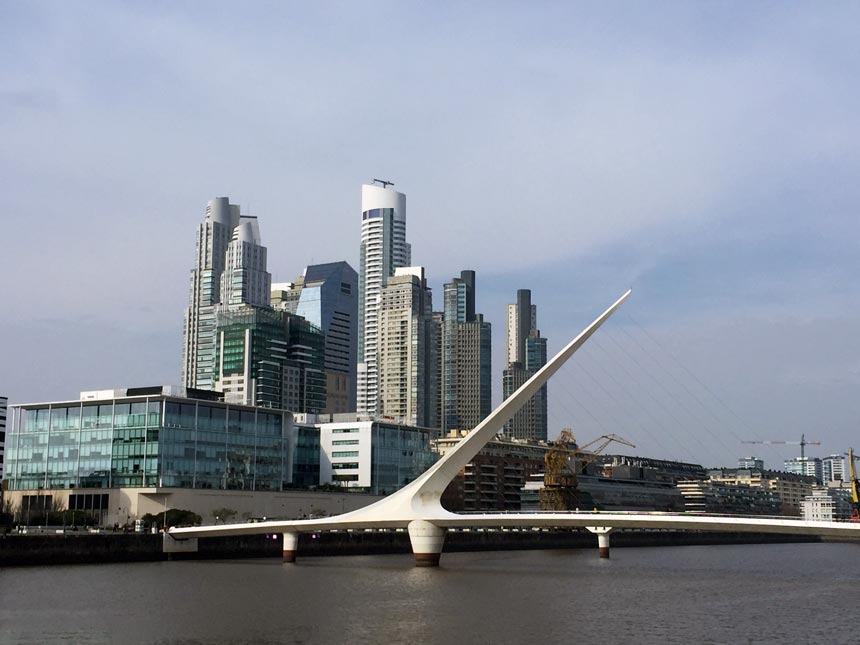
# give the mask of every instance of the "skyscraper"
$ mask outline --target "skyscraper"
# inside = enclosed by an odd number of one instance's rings
[[[503,373],[503,397],[507,398],[529,379],[532,375],[546,363],[547,357],[546,339],[541,337],[537,325],[536,307],[531,304],[531,291],[526,289],[519,289],[517,293],[517,303],[508,305],[507,314],[507,352],[508,364]],[[546,440],[548,427],[547,416],[547,387],[545,384],[505,425],[504,434],[516,438],[525,439]]]
[[[378,413],[379,390],[378,371],[379,330],[378,315],[381,292],[397,268],[410,266],[411,260],[411,247],[406,241],[406,202],[405,195],[392,189],[385,183],[381,186],[364,184],[362,188],[362,216],[359,279],[359,302],[357,386],[357,411],[375,418]]]
[[[356,355],[358,312],[358,274],[346,261],[307,266],[303,274],[293,283],[272,284],[272,304],[275,308],[284,310],[301,316],[321,329],[325,335],[325,366],[327,383],[325,413],[340,413],[356,411]]]
[[[432,314],[432,295],[427,287],[423,267],[400,267],[381,290],[377,312],[378,342],[377,360],[378,394],[377,413],[379,417],[414,426],[435,427],[433,369],[431,358],[433,353]]]
[[[221,197],[208,202],[204,221],[198,226],[196,249],[196,264],[190,275],[189,305],[184,316],[182,381],[185,386],[211,390],[214,379],[215,353],[215,308],[220,302],[221,275],[224,269],[227,247],[232,237],[233,230],[240,220],[239,206],[230,204],[229,198]]]
[[[267,249],[261,245],[258,223],[256,217],[243,216],[238,226],[234,228],[230,242],[227,247],[224,270],[221,276],[221,305],[227,307],[245,305],[269,307],[271,280],[271,275],[267,270]]]
[[[475,314],[475,271],[466,270],[457,278],[444,285],[444,310],[442,326],[441,359],[441,423],[444,430],[456,429],[469,430],[476,426],[491,410],[491,326],[489,322],[484,322],[482,314]]]
[[[203,389],[212,389],[216,378],[216,319],[220,305],[233,306],[245,304],[268,307],[271,278],[266,271],[266,248],[261,246],[256,218],[241,215],[239,206],[230,204],[228,197],[220,197],[208,202],[205,219],[198,227],[195,268],[191,271],[189,301],[184,320],[182,381],[185,386]]]
[[[822,459],[822,471],[824,483],[839,481],[844,481],[851,478],[847,475],[847,470],[845,466],[846,459],[843,455],[837,454],[833,454]]]

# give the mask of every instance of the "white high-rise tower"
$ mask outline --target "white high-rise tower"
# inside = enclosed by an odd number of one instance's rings
[[[411,247],[406,241],[406,195],[389,188],[387,183],[381,186],[364,184],[362,188],[362,214],[359,283],[359,310],[357,388],[357,407],[359,413],[375,417],[378,413],[379,388],[378,379],[378,348],[379,326],[378,314],[381,291],[398,268],[411,266]]]

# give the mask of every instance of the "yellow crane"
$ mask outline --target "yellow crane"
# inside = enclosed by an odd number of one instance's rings
[[[540,492],[540,506],[542,511],[559,511],[572,510],[580,506],[580,495],[577,476],[613,441],[635,448],[635,445],[614,434],[603,435],[582,446],[577,446],[571,428],[566,428],[561,431],[558,439],[551,443],[551,447],[545,454],[545,466],[544,485]],[[597,447],[590,451],[587,449],[599,443]]]
[[[853,448],[849,448],[848,456],[852,495],[852,511],[850,520],[856,522],[860,522],[860,494],[858,494],[858,481],[855,468],[855,458],[853,452]]]

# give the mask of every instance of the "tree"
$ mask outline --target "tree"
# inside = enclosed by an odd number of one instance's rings
[[[159,513],[154,515],[150,513],[145,514],[142,519],[147,526],[154,525],[160,527],[165,526],[169,527],[174,526],[190,526],[199,525],[203,522],[201,516],[189,510],[177,509],[169,509],[167,513],[166,523],[164,517],[164,512]]]
[[[215,519],[216,523],[219,521],[223,523],[228,523],[230,519],[238,514],[236,510],[224,507],[212,510],[211,513],[212,517]]]

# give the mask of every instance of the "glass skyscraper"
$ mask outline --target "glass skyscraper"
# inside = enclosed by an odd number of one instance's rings
[[[325,338],[326,402],[323,412],[328,413],[354,412],[356,408],[356,363],[358,320],[358,274],[346,261],[307,266],[304,273],[292,283],[279,283],[272,286],[272,305],[277,309],[281,309],[301,316],[323,331]]]

